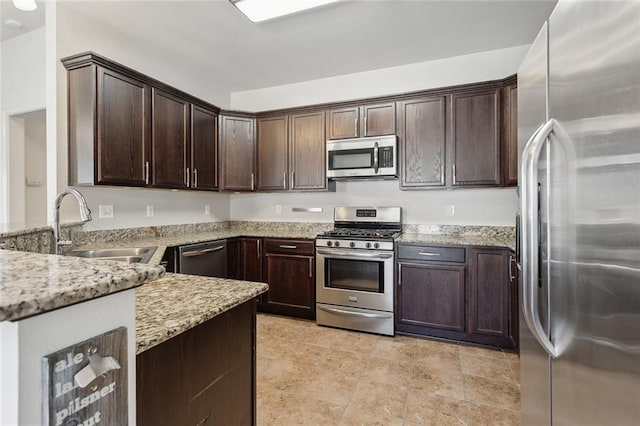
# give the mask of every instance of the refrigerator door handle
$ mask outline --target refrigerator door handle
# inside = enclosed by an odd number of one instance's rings
[[[557,358],[557,350],[545,332],[538,314],[538,301],[537,284],[539,273],[539,262],[538,251],[540,238],[538,224],[539,220],[538,181],[538,161],[546,140],[553,131],[556,124],[555,119],[550,119],[536,130],[524,147],[521,163],[522,178],[521,193],[521,226],[522,284],[523,315],[527,324],[535,338],[552,358]]]

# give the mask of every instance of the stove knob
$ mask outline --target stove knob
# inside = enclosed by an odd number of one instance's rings
[[[371,243],[369,242],[366,243],[366,248],[371,248]]]
[[[375,244],[374,242],[374,248],[376,248],[376,249],[380,247],[380,244],[376,242]]]
[[[326,245],[330,247],[331,245],[332,247],[332,242],[330,241],[328,241],[327,240]]]
[[[354,248],[356,246],[355,242],[350,242],[349,246],[352,248]]]
[[[340,245],[339,241],[336,241],[334,244],[335,247],[339,247]]]

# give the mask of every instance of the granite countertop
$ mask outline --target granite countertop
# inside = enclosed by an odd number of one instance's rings
[[[59,308],[139,286],[146,282],[158,279],[164,275],[164,268],[158,266],[101,260],[91,260],[79,258],[4,250],[0,250],[0,321],[8,320],[15,321],[34,315],[43,313]]]
[[[136,338],[137,354],[149,349],[159,344],[247,301],[267,291],[268,284],[253,282],[179,274],[167,274],[164,278],[146,284],[136,289]]]
[[[435,234],[403,233],[396,242],[405,243],[435,244],[454,245],[477,246],[484,246],[505,247],[515,251],[515,239],[510,237],[486,235],[454,234]]]

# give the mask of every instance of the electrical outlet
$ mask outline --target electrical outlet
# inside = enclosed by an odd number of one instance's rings
[[[275,210],[276,210],[276,214],[281,214],[282,212],[282,206],[280,205],[276,205]]]
[[[211,215],[211,210],[210,205],[205,205],[204,209],[205,215]]]
[[[455,205],[448,205],[446,209],[446,215],[449,216],[454,216],[455,214]]]
[[[146,208],[146,216],[149,217],[153,217],[154,215],[154,206],[150,205],[147,205]]]
[[[114,218],[114,210],[113,205],[99,205],[99,218],[104,219],[110,218]]]

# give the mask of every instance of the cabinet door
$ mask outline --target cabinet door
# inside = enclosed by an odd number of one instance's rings
[[[465,302],[466,298],[465,277],[465,265],[445,265],[429,263],[419,263],[399,262],[398,267],[396,328],[401,331],[444,337],[456,337],[465,333],[466,329]]]
[[[354,138],[359,136],[359,107],[350,107],[348,108],[332,109],[327,112],[327,135],[328,139],[337,139]]]
[[[288,165],[288,134],[288,120],[287,116],[280,116],[276,117],[261,118],[257,120],[257,161],[258,171],[257,175],[258,179],[257,186],[258,190],[284,190],[288,189],[287,169]]]
[[[503,176],[503,186],[517,186],[518,178],[518,142],[517,129],[518,125],[517,120],[517,85],[514,83],[504,88],[502,92],[502,124]]]
[[[253,119],[243,117],[223,116],[221,125],[222,129],[221,147],[222,151],[221,167],[222,181],[222,190],[239,191],[251,191],[255,189],[255,164],[254,133],[253,129],[254,123]]]
[[[509,297],[510,301],[509,320],[509,337],[516,352],[519,352],[519,277],[519,273],[514,252],[509,252],[509,267],[510,271],[509,276]]]
[[[498,185],[500,181],[499,106],[499,92],[496,88],[485,91],[468,94],[453,94],[453,104],[452,185],[456,186],[477,185]]]
[[[143,186],[149,183],[150,137],[149,117],[151,101],[151,90],[149,86],[141,82],[105,68],[98,67],[98,106],[97,111],[96,182],[103,184],[116,184],[132,186]]]
[[[242,279],[249,281],[263,282],[263,267],[262,263],[263,255],[263,249],[262,245],[263,241],[261,238],[242,238],[242,245],[241,261],[242,269]]]
[[[218,190],[218,141],[217,114],[209,109],[196,105],[192,105],[191,114],[191,160],[192,170],[191,187],[195,189],[210,190]]]
[[[396,133],[396,107],[394,102],[380,104],[366,105],[362,107],[364,120],[363,127],[363,136],[373,136],[392,135]]]
[[[484,343],[510,347],[512,343],[508,336],[509,330],[509,255],[508,249],[471,249],[470,276],[470,281],[469,330],[475,342]]]
[[[173,95],[154,88],[153,92],[152,135],[152,184],[157,187],[178,188],[189,188],[189,147],[190,135],[189,114],[190,106],[189,102]]]
[[[241,260],[241,252],[242,240],[238,238],[227,239],[227,277],[231,279],[243,279]]]
[[[290,189],[298,190],[327,189],[326,166],[325,114],[321,112],[299,114],[290,116],[290,162],[289,166],[290,176]]]
[[[315,299],[314,256],[297,256],[266,253],[266,276],[269,289],[263,301],[263,309],[268,312],[304,318],[315,319]]]
[[[401,188],[437,187],[445,185],[445,141],[446,133],[445,110],[445,97],[433,97],[404,101],[399,104],[400,112],[399,132],[400,136],[400,152]]]

